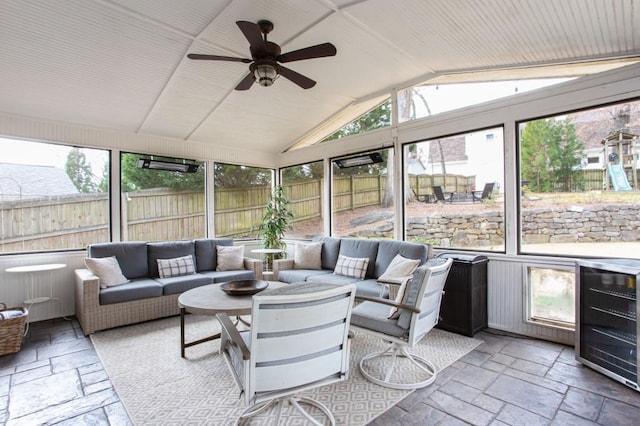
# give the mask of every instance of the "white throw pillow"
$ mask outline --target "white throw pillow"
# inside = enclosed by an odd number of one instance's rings
[[[322,242],[313,242],[311,243],[297,243],[295,248],[294,269],[300,269],[321,270],[321,260]]]
[[[334,274],[346,276],[361,279],[365,277],[369,260],[368,258],[353,258],[341,255],[340,254],[334,270]]]
[[[195,268],[192,255],[187,255],[181,257],[169,259],[157,259],[158,270],[160,278],[167,278],[195,274]]]
[[[217,265],[216,270],[221,271],[240,270],[244,269],[244,246],[224,246],[216,245],[217,255]]]
[[[404,304],[406,300],[406,291],[408,284],[411,280],[411,278],[406,278],[402,283],[394,300],[395,302]],[[391,307],[388,319],[398,319],[400,315],[400,310],[396,307]]]
[[[397,254],[392,260],[389,265],[385,271],[377,280],[383,281],[385,280],[389,281],[393,280],[397,280],[404,277],[412,275],[415,270],[420,264],[420,259],[410,259],[406,258],[399,254]]]
[[[131,282],[122,273],[120,266],[115,256],[110,257],[98,258],[85,258],[84,262],[89,271],[100,279],[100,288],[106,288]]]

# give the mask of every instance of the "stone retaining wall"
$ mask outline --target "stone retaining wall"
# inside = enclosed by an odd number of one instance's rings
[[[523,244],[640,241],[640,205],[603,205],[601,206],[574,206],[547,208],[525,209],[522,214]],[[504,215],[500,210],[475,214],[436,214],[426,217],[415,217],[407,219],[407,238],[414,241],[430,242],[439,247],[486,247],[504,244]],[[393,238],[393,223],[388,221],[357,236],[363,237],[376,238]]]

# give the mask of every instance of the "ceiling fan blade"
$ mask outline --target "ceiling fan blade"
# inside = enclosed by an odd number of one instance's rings
[[[304,89],[308,89],[314,87],[317,83],[311,79],[288,68],[279,65],[279,74],[284,77],[288,79],[299,86]]]
[[[253,84],[255,80],[255,78],[252,71],[245,76],[235,88],[235,90],[248,90]]]
[[[245,58],[240,58],[224,56],[215,55],[199,54],[189,54],[186,56],[190,59],[199,60],[210,60],[229,61],[236,62],[251,63],[253,60]]]
[[[248,41],[250,45],[251,51],[257,50],[262,51],[266,50],[265,42],[263,38],[262,32],[258,24],[252,22],[246,21],[237,21],[236,23]]]
[[[324,43],[293,51],[280,55],[276,59],[278,62],[283,63],[302,60],[316,58],[332,56],[336,55],[337,51],[334,45],[330,43]]]

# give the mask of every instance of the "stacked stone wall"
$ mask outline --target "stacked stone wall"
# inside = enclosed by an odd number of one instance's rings
[[[640,241],[640,205],[603,205],[601,206],[574,206],[547,208],[525,209],[522,213],[523,244],[562,243],[616,242]],[[440,247],[490,247],[504,244],[504,216],[502,211],[490,211],[477,214],[435,214],[430,216],[407,218],[407,238],[412,241],[429,242]],[[379,238],[393,238],[393,221],[387,221],[381,225],[359,234],[358,237]]]

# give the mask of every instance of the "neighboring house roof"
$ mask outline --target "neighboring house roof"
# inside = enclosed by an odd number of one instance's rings
[[[18,164],[0,163],[0,197],[4,199],[13,199],[75,194],[79,192],[69,177],[64,170],[51,166],[26,165]]]

